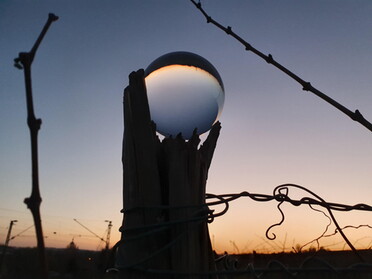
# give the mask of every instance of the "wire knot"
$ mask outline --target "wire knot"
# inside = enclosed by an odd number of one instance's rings
[[[306,91],[311,91],[312,86],[310,82],[306,82],[302,84],[303,86],[303,90]]]
[[[363,115],[361,114],[359,110],[355,110],[355,111],[352,118],[354,121],[360,121],[364,119]]]
[[[246,43],[245,46],[245,50],[247,51],[251,51],[252,50],[252,46],[248,43]]]
[[[274,60],[272,55],[270,54],[265,58],[267,59],[265,59],[267,63],[272,64]]]

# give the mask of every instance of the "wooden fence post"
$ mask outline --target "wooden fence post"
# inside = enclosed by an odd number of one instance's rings
[[[124,216],[121,229],[122,235],[117,254],[116,264],[120,271],[119,278],[217,278],[206,273],[215,270],[214,257],[209,236],[207,223],[208,209],[205,205],[205,189],[208,172],[221,127],[219,122],[213,126],[205,142],[199,147],[200,140],[196,132],[189,141],[185,141],[180,135],[175,138],[166,138],[161,142],[155,133],[155,124],[151,121],[143,70],[130,73],[129,80],[129,85],[124,92],[124,113],[123,168],[124,172],[123,187]],[[197,276],[196,273],[205,273],[205,276]]]

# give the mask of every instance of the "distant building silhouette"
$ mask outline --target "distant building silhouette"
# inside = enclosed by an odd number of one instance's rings
[[[78,250],[78,247],[75,243],[73,238],[72,241],[68,244],[66,248],[69,250]]]

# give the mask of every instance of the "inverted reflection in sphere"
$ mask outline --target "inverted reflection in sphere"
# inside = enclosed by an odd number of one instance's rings
[[[145,71],[146,77],[145,79],[150,110],[152,120],[156,123],[157,131],[161,134],[167,137],[172,136],[174,137],[181,133],[184,139],[190,139],[196,127],[198,135],[202,134],[209,130],[218,119],[222,110],[224,101],[224,90],[222,81],[216,69],[207,60],[200,56],[189,52],[173,52],[160,57],[150,64]]]

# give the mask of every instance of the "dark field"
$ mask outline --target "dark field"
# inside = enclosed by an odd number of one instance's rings
[[[232,278],[236,279],[247,278],[340,278],[372,278],[372,250],[359,250],[358,253],[363,257],[364,262],[351,251],[331,251],[322,250],[299,253],[253,254],[230,255],[226,257],[221,257],[218,266],[218,270],[234,270],[229,274],[220,276],[219,279]],[[241,273],[242,270],[250,270],[250,272]]]
[[[322,250],[315,252],[293,253],[263,254],[221,255],[216,256],[218,269],[225,272],[219,275],[219,279],[232,278],[282,278],[372,278],[372,250],[363,250],[359,252],[369,266],[360,265],[360,261],[352,251],[328,251]],[[82,279],[104,279],[115,278],[116,274],[110,274],[105,272],[106,268],[110,265],[108,251],[91,251],[75,249],[47,249],[47,254],[49,270],[49,278],[54,279],[73,279],[77,278]],[[38,261],[37,250],[34,248],[15,248],[9,247],[4,258],[0,279],[27,279],[38,278],[37,273]],[[189,278],[191,277],[177,276],[172,278]],[[250,272],[246,272],[253,269],[256,277]],[[164,276],[164,278],[171,278],[171,277]],[[243,275],[242,270],[246,270]]]
[[[110,278],[105,272],[108,261],[108,255],[107,251],[93,251],[74,249],[55,249],[47,248],[46,255],[47,255],[49,271],[49,278],[73,279],[77,278],[82,279]],[[15,248],[9,247],[5,256],[4,261],[2,266],[1,279],[29,279],[38,278],[38,252],[36,248]]]

